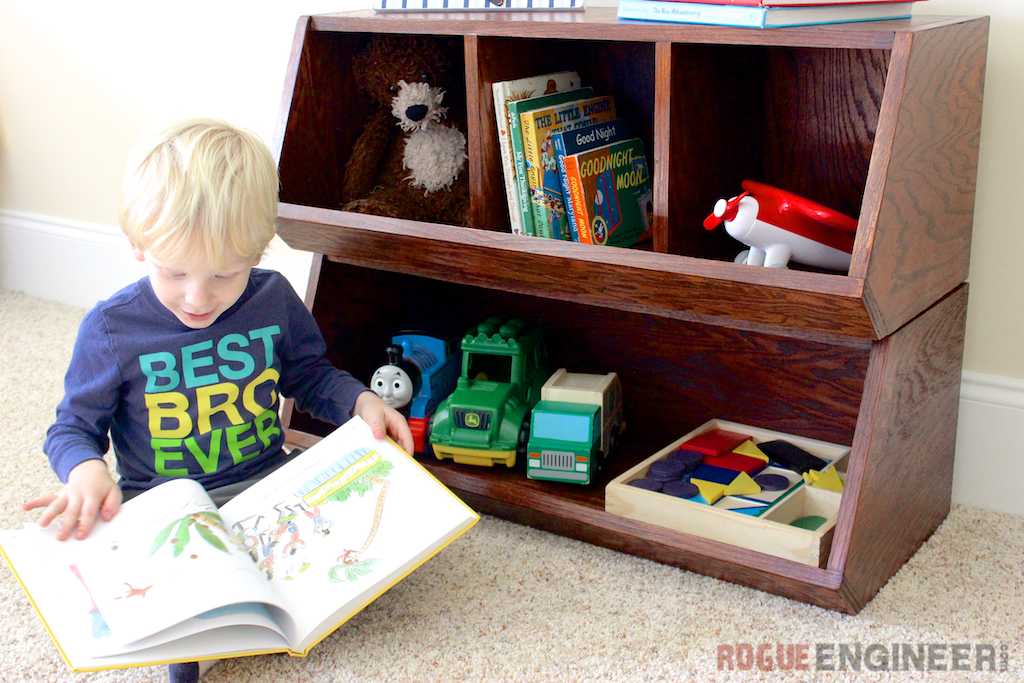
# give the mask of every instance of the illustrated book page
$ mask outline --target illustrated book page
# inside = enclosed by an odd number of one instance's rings
[[[217,510],[199,484],[186,479],[170,481],[127,502],[111,523],[99,522],[85,541],[56,541],[54,529],[28,525],[24,531],[0,532],[0,547],[71,669],[86,670],[273,652],[304,655],[323,638],[470,527],[479,517],[391,441],[374,439],[365,421],[357,417]]]

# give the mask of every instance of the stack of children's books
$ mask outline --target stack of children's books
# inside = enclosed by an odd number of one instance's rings
[[[595,93],[592,87],[582,87],[578,73],[567,71],[493,83],[494,103],[511,230],[514,234],[610,246],[629,246],[636,243],[649,228],[653,208],[651,179],[641,139],[629,135],[624,120],[617,118],[614,97]]]
[[[630,19],[666,22],[758,28],[785,27],[909,18],[914,1],[901,0],[730,0],[702,0],[698,2],[667,0],[619,0],[617,15],[619,19]]]

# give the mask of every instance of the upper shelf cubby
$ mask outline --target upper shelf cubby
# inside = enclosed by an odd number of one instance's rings
[[[281,174],[281,234],[288,243],[350,264],[518,293],[757,331],[828,340],[885,338],[966,280],[969,260],[988,31],[987,18],[939,17],[788,29],[755,30],[617,21],[611,8],[594,8],[585,12],[423,15],[356,12],[299,20],[276,138]],[[618,249],[509,235],[491,88],[493,82],[572,68],[598,93],[614,95],[620,115],[643,141],[654,181],[653,239],[634,248]],[[456,73],[445,103],[468,122],[470,217],[468,227],[418,222],[342,211],[342,175],[354,142],[373,111],[352,74],[351,59],[375,33],[419,35],[447,53]],[[850,271],[777,270],[734,264],[731,259],[744,247],[720,230],[706,231],[701,224],[719,198],[737,195],[744,179],[761,181],[796,193],[856,218],[858,225]]]

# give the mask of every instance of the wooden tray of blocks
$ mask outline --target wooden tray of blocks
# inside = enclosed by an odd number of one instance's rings
[[[606,487],[606,512],[813,566],[825,566],[838,513],[849,447],[794,436],[722,420],[711,420],[612,480]]]

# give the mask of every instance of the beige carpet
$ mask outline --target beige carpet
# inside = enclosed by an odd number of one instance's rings
[[[221,661],[203,677],[207,682],[480,681],[942,681],[1024,681],[1024,518],[958,505],[936,534],[857,617],[846,616],[494,519],[489,517],[303,657],[269,656]],[[58,488],[40,446],[61,392],[62,379],[82,310],[0,290],[0,398],[7,427],[0,449],[0,528],[15,528],[37,516],[17,509],[22,501]],[[6,564],[0,571],[0,681],[165,681],[163,666],[77,675],[69,672]],[[806,671],[758,671],[756,657],[750,670],[719,669],[719,646],[729,646],[742,655],[765,645],[774,660],[778,645],[807,645]],[[869,671],[891,668],[893,643],[933,648],[935,662],[947,671]],[[962,664],[974,669],[974,652],[993,652],[997,671],[952,671],[951,646],[967,644],[972,655]],[[860,671],[838,659],[840,647],[856,653],[857,646],[874,654],[860,659]],[[814,653],[830,654],[822,660],[839,671],[818,670]]]

